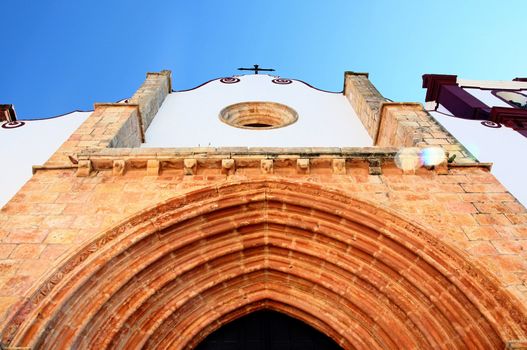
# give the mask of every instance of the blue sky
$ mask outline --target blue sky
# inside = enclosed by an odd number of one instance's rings
[[[527,53],[525,21],[527,1],[452,0],[329,0],[324,2],[315,0],[247,1],[229,0],[187,1],[131,0],[125,1],[47,0],[2,0],[2,27],[0,31],[3,52],[0,56],[0,103],[14,103],[20,119],[43,118],[79,109],[91,109],[94,102],[111,102],[130,96],[141,84],[147,71],[172,70],[174,89],[187,89],[214,78],[238,74],[237,67],[255,64],[276,69],[276,74],[285,77],[301,79],[320,88],[335,91],[342,90],[344,70],[366,71],[383,95],[397,101],[424,101],[424,91],[421,87],[421,75],[425,73],[443,73],[456,74],[464,78],[508,80],[520,76],[527,76]]]

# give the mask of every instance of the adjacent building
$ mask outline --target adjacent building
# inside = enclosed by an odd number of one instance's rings
[[[451,132],[461,143],[466,146],[479,161],[493,163],[492,172],[523,205],[527,205],[527,190],[525,186],[523,173],[527,168],[522,161],[522,155],[527,152],[527,78],[516,78],[511,81],[484,81],[461,79],[454,75],[425,74],[423,78],[423,87],[427,89],[426,98],[426,106],[432,116]]]

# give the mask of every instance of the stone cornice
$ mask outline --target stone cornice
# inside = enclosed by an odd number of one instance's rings
[[[301,147],[291,147],[287,148],[271,147],[221,147],[217,148],[211,147],[191,147],[189,148],[112,148],[88,150],[84,150],[78,155],[80,159],[90,159],[102,157],[127,157],[131,156],[152,157],[177,157],[193,155],[194,156],[244,156],[262,156],[269,157],[292,156],[320,157],[321,156],[337,156],[355,158],[367,158],[372,157],[393,158],[399,148],[389,147],[309,147],[305,148]]]
[[[194,148],[120,148],[88,149],[78,153],[75,160],[79,163],[68,166],[33,166],[33,173],[45,170],[62,170],[77,169],[77,176],[88,176],[91,171],[113,170],[114,175],[123,175],[127,170],[147,169],[147,175],[157,175],[161,169],[183,169],[186,175],[195,175],[197,168],[219,169],[224,173],[232,174],[239,168],[260,168],[263,173],[273,173],[274,168],[294,168],[301,174],[309,174],[312,167],[321,168],[327,168],[331,173],[340,175],[347,174],[346,169],[361,167],[367,168],[370,175],[381,175],[384,168],[394,168],[396,154],[399,149],[391,147],[338,147],[286,148],[264,147],[223,147],[219,148],[205,147]],[[493,163],[445,163],[436,166],[426,167],[424,171],[431,171],[441,174],[446,174],[449,168],[466,168],[475,167],[490,170]],[[405,174],[412,174],[416,171],[406,171]]]

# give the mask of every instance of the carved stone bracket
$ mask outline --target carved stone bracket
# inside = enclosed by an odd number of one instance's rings
[[[223,174],[229,175],[233,175],[235,172],[235,163],[234,159],[232,159],[228,158],[230,159],[222,159],[221,166],[221,170]]]
[[[76,174],[79,177],[85,177],[89,176],[92,169],[92,164],[90,160],[80,160],[78,164],[78,166]]]
[[[124,175],[125,170],[126,166],[125,160],[114,160],[113,163],[112,174],[115,176],[120,176]]]
[[[274,169],[273,168],[273,160],[271,159],[262,159],[260,165],[262,166],[260,166],[262,173],[267,174],[272,174]]]
[[[151,159],[147,161],[147,175],[150,176],[155,176],[159,175],[160,165],[160,164],[159,160],[155,159]]]
[[[187,175],[196,175],[197,169],[197,161],[196,159],[192,159],[188,158],[190,159],[184,159],[184,174]]]
[[[332,168],[333,174],[341,175],[345,175],[346,173],[346,160],[344,159],[339,159],[337,158],[332,160]]]
[[[299,158],[298,160],[297,158],[296,166],[298,173],[306,174],[310,173],[310,159],[308,158]]]
[[[380,158],[370,158],[368,159],[369,165],[369,175],[382,175],[381,160]]]

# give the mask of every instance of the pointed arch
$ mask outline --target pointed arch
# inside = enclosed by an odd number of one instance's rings
[[[435,238],[434,234],[388,210],[317,185],[276,180],[232,183],[201,189],[161,203],[126,220],[79,249],[43,282],[4,330],[3,339],[14,345],[46,349],[93,348],[191,348],[224,323],[258,309],[271,308],[302,320],[332,338],[345,349],[436,348],[501,348],[508,339],[519,339],[527,335],[527,323],[522,306],[489,275],[475,266],[460,253]]]

